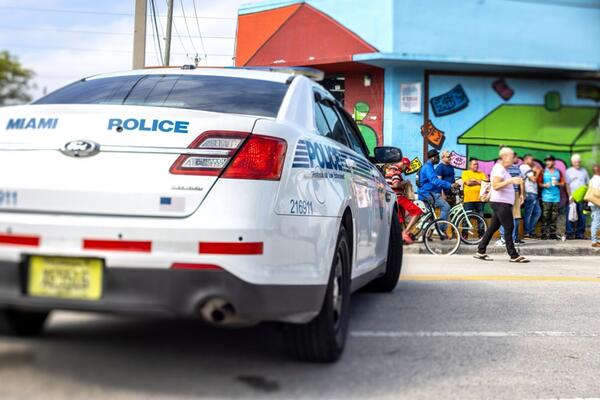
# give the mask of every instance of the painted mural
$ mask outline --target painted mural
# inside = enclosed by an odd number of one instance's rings
[[[467,107],[469,102],[469,100],[461,84],[458,84],[448,92],[437,96],[430,99],[431,107],[433,112],[436,117],[439,117],[455,113]]]
[[[371,155],[374,155],[373,151],[374,147],[382,145],[383,141],[383,114],[384,70],[376,67],[353,67],[354,69],[344,73],[345,81],[344,104],[348,112],[352,115],[358,126]]]
[[[426,140],[428,144],[436,149],[440,150],[444,144],[445,138],[444,132],[436,128],[433,124],[431,120],[427,120],[421,127],[421,134],[424,140]]]
[[[374,149],[378,144],[379,140],[378,139],[379,136],[375,130],[371,126],[367,125],[368,120],[367,119],[370,110],[370,106],[365,102],[357,102],[354,106],[353,116],[369,150],[370,154],[373,155],[374,153]]]
[[[416,157],[411,160],[410,165],[405,171],[405,175],[411,175],[416,173],[421,169],[422,165],[422,164],[421,160],[417,157]]]
[[[520,156],[531,154],[540,162],[549,154],[556,156],[558,168],[564,171],[573,153],[581,154],[585,166],[590,168],[593,163],[600,161],[599,95],[600,89],[595,83],[555,80],[514,79],[503,77],[451,76],[431,75],[430,80],[430,120],[424,122],[421,131],[438,130],[445,138],[441,147],[428,142],[433,147],[451,151],[452,164],[459,170],[466,168],[468,159],[473,157],[481,160],[480,167],[484,172],[489,173],[495,161],[500,146],[511,146]]]

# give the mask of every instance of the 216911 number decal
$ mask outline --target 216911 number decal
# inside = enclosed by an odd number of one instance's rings
[[[19,194],[15,191],[5,190],[0,189],[0,207],[15,206],[17,205],[18,195]]]
[[[313,213],[313,206],[312,201],[302,200],[291,199],[290,202],[290,207],[291,205],[290,212],[291,214],[306,215],[312,215]]]

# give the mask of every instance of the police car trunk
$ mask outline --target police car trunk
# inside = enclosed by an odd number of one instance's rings
[[[283,82],[226,76],[204,72],[200,76],[176,70],[166,74],[103,76],[82,80],[50,94],[31,105],[0,108],[0,211],[128,216],[186,217],[195,211],[232,158],[248,138],[258,117],[275,117],[288,86]]]

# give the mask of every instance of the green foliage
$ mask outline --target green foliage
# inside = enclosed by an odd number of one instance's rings
[[[23,67],[20,62],[7,51],[0,51],[0,106],[10,105],[28,102],[31,98],[28,92],[32,87],[30,82],[34,72]]]

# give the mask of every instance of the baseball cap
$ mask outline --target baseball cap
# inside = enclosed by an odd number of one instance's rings
[[[552,155],[547,155],[544,160],[545,161],[552,160],[550,161],[555,161],[555,157]]]
[[[428,151],[427,156],[429,158],[436,157],[434,156],[439,156],[439,151],[435,149],[432,149]]]

